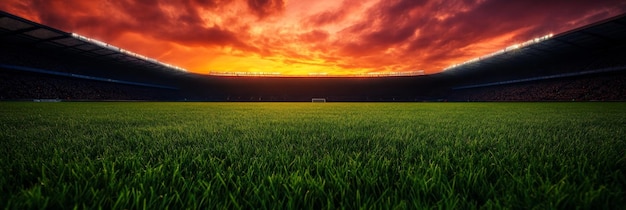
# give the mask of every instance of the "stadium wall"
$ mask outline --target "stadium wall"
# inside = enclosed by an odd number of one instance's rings
[[[22,100],[45,99],[57,99],[65,101],[100,101],[105,100],[109,101],[126,100],[137,100],[164,101],[179,100],[180,94],[177,90],[127,84],[86,79],[33,72],[18,71],[9,69],[0,69],[0,100]]]

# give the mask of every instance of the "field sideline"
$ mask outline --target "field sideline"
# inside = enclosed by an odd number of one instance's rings
[[[620,209],[626,205],[626,102],[533,103],[181,103],[151,102],[67,102],[57,103],[0,102],[0,209],[66,208],[105,209],[205,208],[210,209],[289,209],[426,208],[461,208],[563,209],[578,208]]]

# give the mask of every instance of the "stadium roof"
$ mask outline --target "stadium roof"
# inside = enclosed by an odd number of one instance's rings
[[[452,66],[444,70],[441,74],[449,74],[456,75],[470,73],[496,67],[505,64],[509,67],[523,68],[532,66],[549,60],[566,58],[571,55],[578,55],[587,54],[602,50],[616,46],[620,46],[626,44],[626,13],[618,16],[569,31],[554,35],[552,34],[537,38],[524,43],[513,45],[495,53],[468,61],[462,64]]]
[[[24,45],[33,44],[40,47],[49,48],[71,52],[78,54],[112,62],[116,62],[131,66],[149,68],[175,74],[187,74],[186,70],[175,66],[160,62],[154,59],[125,50],[109,44],[73,33],[65,32],[54,28],[30,21],[20,17],[1,11],[0,12],[0,38],[5,39],[9,39],[14,42],[19,42]]]

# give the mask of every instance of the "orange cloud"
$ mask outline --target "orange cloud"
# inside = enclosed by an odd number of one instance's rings
[[[91,37],[198,73],[219,72],[279,72],[283,74],[303,74],[316,73],[339,74],[355,74],[375,72],[396,72],[424,70],[428,73],[436,73],[451,65],[491,53],[513,44],[550,33],[558,33],[626,12],[626,3],[619,0],[591,1],[582,0],[526,1],[473,0],[465,1],[385,0],[330,0],[308,1],[282,0],[187,0],[183,1],[157,0],[84,1],[80,0],[53,1],[39,0],[4,0],[0,9],[53,27]]]

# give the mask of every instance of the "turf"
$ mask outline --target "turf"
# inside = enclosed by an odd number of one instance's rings
[[[0,107],[0,207],[6,209],[69,208],[138,209],[184,208],[237,209],[349,209],[372,208],[388,209],[425,208],[508,208],[512,209],[589,208],[618,209],[626,206],[626,103],[179,103],[121,102],[53,103],[1,102]]]

